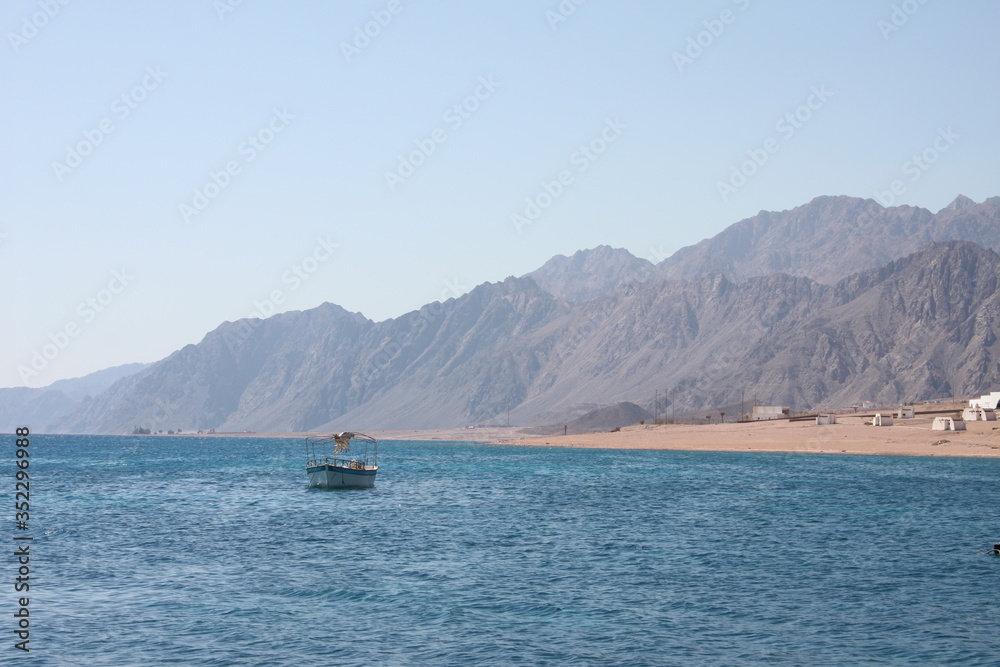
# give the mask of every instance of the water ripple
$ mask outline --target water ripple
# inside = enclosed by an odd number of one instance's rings
[[[384,443],[375,489],[320,492],[305,485],[300,442],[277,440],[41,436],[33,469],[34,560],[32,653],[18,664],[117,665],[401,665],[996,664],[1000,646],[983,592],[997,589],[1000,561],[975,552],[997,538],[993,501],[1000,461],[670,452],[573,451],[436,443]]]

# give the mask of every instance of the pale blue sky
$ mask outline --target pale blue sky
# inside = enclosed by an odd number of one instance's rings
[[[960,192],[978,201],[998,194],[998,3],[983,1],[713,2],[587,1],[557,24],[560,0],[343,2],[245,0],[219,17],[226,0],[180,0],[158,3],[8,0],[0,11],[0,78],[3,82],[0,269],[8,286],[7,323],[0,335],[0,386],[40,386],[121,363],[158,360],[227,321],[260,312],[307,309],[328,300],[379,321],[488,282],[532,271],[554,255],[607,243],[655,261],[761,210],[786,210],[823,194],[871,197],[901,179],[906,189],[897,202],[940,210]],[[750,152],[768,158],[745,183],[721,196],[719,187]],[[392,190],[385,179],[420,142],[435,150]],[[375,13],[392,18],[369,43],[347,58],[342,49]],[[515,226],[511,216],[526,213],[526,197],[549,205],[528,225]],[[905,163],[927,149],[937,160],[923,172]],[[550,202],[543,186],[562,173],[567,183]],[[66,168],[67,148],[81,145],[87,155]],[[214,195],[195,216],[196,188]],[[690,39],[705,46],[678,67]],[[577,150],[591,142],[602,153],[589,159]],[[448,110],[470,97],[464,117]],[[778,123],[796,111],[802,121]],[[215,191],[211,173],[227,186]]]

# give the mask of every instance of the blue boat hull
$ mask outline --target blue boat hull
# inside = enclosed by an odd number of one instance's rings
[[[327,464],[306,467],[310,486],[328,488],[365,488],[373,486],[376,478],[377,468],[365,469],[357,469]]]

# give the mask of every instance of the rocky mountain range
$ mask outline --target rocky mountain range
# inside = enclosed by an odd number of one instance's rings
[[[731,225],[718,235],[681,249],[658,264],[637,258],[627,251],[604,246],[575,253],[572,257],[556,256],[528,276],[553,295],[573,303],[596,298],[623,284],[669,279],[696,280],[715,273],[737,282],[774,273],[808,277],[823,284],[833,284],[853,273],[879,267],[937,241],[966,240],[1000,252],[1000,197],[993,197],[979,204],[961,195],[936,214],[922,208],[904,206],[885,208],[875,201],[843,196],[835,197],[824,196],[788,211],[764,212]]]
[[[607,246],[554,259],[530,275],[478,286],[463,296],[378,323],[331,304],[269,318],[225,323],[197,343],[117,382],[55,421],[54,431],[128,433],[133,427],[273,431],[449,427],[490,423],[545,425],[572,420],[600,405],[630,401],[651,409],[655,391],[666,397],[659,406],[675,412],[719,410],[755,399],[801,409],[840,406],[868,400],[886,403],[982,393],[1000,382],[996,333],[1000,316],[998,240],[1000,197],[978,204],[961,197],[937,214],[910,207],[883,208],[874,202],[844,197],[822,197],[788,212],[759,214],[656,265]]]
[[[101,370],[83,377],[60,380],[42,388],[17,387],[13,388],[0,388],[0,432],[12,432],[19,426],[30,424],[36,431],[43,432],[53,429],[55,421],[73,411],[84,401],[98,395],[121,378],[137,373],[150,364],[132,363]]]
[[[638,258],[624,249],[599,246],[590,250],[580,250],[570,257],[556,255],[538,269],[526,275],[546,291],[559,298],[572,303],[579,303],[603,296],[626,284],[646,282],[658,278],[656,266],[647,260]]]
[[[1000,250],[1000,197],[993,197],[980,204],[959,195],[951,204],[935,214],[923,208],[904,206],[885,208],[875,201],[848,197],[820,197],[805,205],[779,213],[762,211],[755,216],[732,225],[716,236],[679,251],[658,265],[659,275],[665,278],[694,280],[712,273],[718,273],[738,282],[750,277],[780,273],[807,277],[825,284],[832,284],[856,272],[882,266],[893,260],[913,253],[931,242],[966,240],[994,250]]]

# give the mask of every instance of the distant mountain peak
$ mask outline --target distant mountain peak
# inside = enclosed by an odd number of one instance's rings
[[[965,210],[977,206],[977,203],[973,200],[963,195],[959,194],[951,203],[942,210],[947,210],[958,211]]]
[[[1000,381],[1000,256],[982,247],[1000,248],[1000,197],[978,204],[960,196],[952,209],[937,214],[911,206],[883,207],[871,199],[821,197],[792,210],[762,213],[734,224],[715,237],[683,249],[656,268],[623,249],[603,246],[552,259],[534,273],[481,285],[455,299],[379,323],[331,304],[260,320],[230,322],[147,369],[120,380],[72,411],[59,392],[46,392],[29,406],[18,390],[10,390],[6,413],[0,396],[0,423],[29,415],[64,414],[52,424],[66,432],[128,432],[136,425],[161,428],[292,431],[355,428],[423,428],[490,423],[508,415],[521,424],[555,423],[560,430],[580,407],[628,401],[647,403],[662,389],[670,398],[670,409],[731,411],[740,392],[797,407],[849,405],[863,399],[885,402],[978,393]]]
[[[655,275],[654,265],[648,260],[637,258],[627,250],[599,244],[596,248],[578,251],[571,256],[557,255],[548,260],[543,266],[525,276],[531,278],[544,290],[556,297],[572,303],[582,302],[598,298],[624,285],[636,282],[645,282]]]
[[[913,253],[928,243],[935,241],[968,240],[996,249],[1000,247],[996,232],[997,205],[989,199],[981,205],[960,194],[947,208],[935,214],[924,208],[909,206],[884,207],[874,200],[845,196],[819,196],[806,204],[780,212],[765,211],[733,224],[715,236],[679,250],[656,267],[662,278],[694,280],[710,273],[721,273],[738,282],[754,277],[778,272],[807,277],[824,284],[832,285],[851,274],[883,266],[896,259]]]

